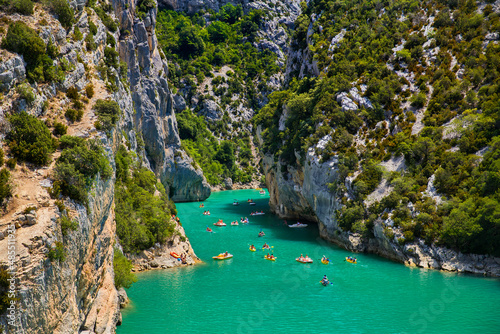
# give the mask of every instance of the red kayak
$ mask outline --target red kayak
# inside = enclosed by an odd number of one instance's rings
[[[175,258],[181,258],[179,257],[181,256],[176,253],[172,251],[171,253],[170,251],[170,255]]]

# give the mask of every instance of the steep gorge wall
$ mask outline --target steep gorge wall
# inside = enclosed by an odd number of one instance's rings
[[[265,154],[262,160],[267,185],[270,195],[270,209],[281,218],[290,219],[305,220],[317,223],[321,237],[345,249],[356,252],[365,252],[374,253],[410,266],[487,275],[500,277],[500,259],[487,255],[465,254],[434,245],[428,246],[420,239],[403,245],[399,244],[396,236],[390,240],[384,232],[383,221],[379,219],[375,221],[373,229],[373,237],[367,238],[357,233],[345,231],[340,227],[336,218],[336,211],[341,209],[342,205],[341,199],[332,193],[328,188],[328,184],[336,183],[338,178],[337,157],[325,162],[320,162],[320,158],[314,154],[314,147],[309,149],[304,162],[300,163],[297,155],[297,166],[283,165],[272,156]],[[349,189],[349,179],[346,179],[346,188]]]
[[[11,15],[12,20],[22,20],[39,31],[40,36],[46,44],[49,39],[58,46],[61,58],[67,60],[72,67],[61,83],[31,85],[36,97],[32,105],[17,97],[13,87],[26,78],[26,65],[20,56],[4,51],[3,55],[8,59],[1,66],[2,87],[6,92],[0,108],[0,121],[5,126],[7,114],[21,110],[45,119],[70,102],[62,93],[72,86],[80,90],[92,82],[96,93],[85,110],[82,121],[69,127],[68,134],[85,138],[96,138],[100,140],[115,171],[114,154],[120,145],[128,145],[142,163],[153,171],[162,182],[174,201],[200,200],[209,196],[210,189],[200,170],[193,167],[192,160],[181,150],[175,115],[172,110],[172,98],[166,79],[168,73],[166,60],[160,56],[154,31],[157,8],[151,8],[142,20],[135,17],[135,1],[113,1],[114,15],[120,23],[120,29],[113,34],[121,60],[128,64],[127,78],[120,80],[117,71],[112,67],[116,89],[111,91],[106,89],[104,80],[95,69],[103,61],[107,29],[92,9],[84,8],[82,1],[72,3],[75,13],[76,23],[85,38],[89,31],[88,20],[94,21],[98,29],[94,39],[97,49],[87,53],[85,42],[72,39],[72,29],[65,31],[54,17],[37,7],[33,16]],[[114,284],[113,260],[114,246],[117,241],[114,218],[114,177],[108,180],[95,179],[90,190],[88,209],[71,201],[64,201],[72,217],[78,221],[78,228],[63,237],[58,218],[61,214],[48,194],[55,161],[48,167],[20,166],[13,172],[14,196],[0,220],[0,262],[7,263],[7,227],[15,225],[16,247],[17,329],[25,333],[113,333],[121,318],[119,310],[120,298]],[[96,131],[94,123],[97,117],[91,107],[96,100],[110,98],[119,103],[122,114],[116,128],[109,133]],[[171,245],[190,254],[189,263],[197,259],[188,241],[182,241],[185,232],[179,225],[176,236],[170,241]],[[162,250],[154,250],[154,254],[142,265],[142,269],[173,266],[167,261],[162,262]],[[56,246],[56,242],[62,242],[66,253],[65,261],[50,261],[46,254]],[[32,218],[22,212],[29,205],[38,208]],[[3,316],[0,321],[7,333],[14,332]],[[48,25],[37,25],[42,18],[48,19]],[[49,101],[55,108],[44,108],[44,101]],[[1,140],[8,127],[2,126]]]

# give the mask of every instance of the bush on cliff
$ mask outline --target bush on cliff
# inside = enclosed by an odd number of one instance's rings
[[[121,112],[118,104],[116,101],[108,100],[103,100],[99,99],[94,106],[94,110],[98,116],[98,120],[96,126],[98,130],[102,129],[109,132],[118,120]]]
[[[135,253],[151,247],[156,243],[162,243],[173,235],[176,224],[171,219],[171,215],[176,213],[175,206],[166,193],[162,184],[158,182],[155,175],[149,170],[134,163],[131,157],[124,146],[121,146],[115,156],[117,181],[115,188],[115,209],[117,233],[124,251],[128,253]]]
[[[9,118],[12,128],[7,137],[7,141],[13,155],[17,158],[24,161],[31,162],[38,165],[46,165],[50,159],[50,155],[55,149],[55,140],[51,135],[50,131],[45,123],[35,117],[30,115],[23,111],[23,113],[11,115]]]
[[[83,204],[87,204],[87,193],[94,178],[98,173],[102,179],[106,180],[110,178],[112,174],[112,170],[106,157],[102,145],[96,140],[86,140],[70,136],[62,136],[59,144],[64,148],[56,163],[54,177],[55,179],[52,192],[56,196],[60,193],[73,199]]]
[[[115,248],[113,260],[114,278],[115,287],[118,289],[122,287],[125,288],[129,288],[133,283],[137,281],[136,276],[130,271],[133,267],[132,262],[126,258],[123,254],[119,249]]]
[[[10,283],[9,278],[10,280],[11,276],[5,268],[1,267],[0,270],[0,315],[4,313],[11,304],[11,300],[13,300],[13,299],[9,297]]]
[[[6,168],[2,168],[0,171],[0,207],[4,206],[5,202],[8,198],[12,197],[12,186],[10,180],[10,173]]]

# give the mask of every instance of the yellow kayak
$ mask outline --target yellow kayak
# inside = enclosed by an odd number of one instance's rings
[[[222,254],[220,254],[216,256],[213,256],[213,259],[218,260],[223,260],[232,258],[234,256],[231,254],[226,255]]]
[[[346,261],[350,263],[356,264],[358,262],[356,260],[350,259],[346,257]]]
[[[256,248],[251,248],[250,246],[249,250],[253,252],[257,251],[256,250]]]
[[[276,261],[276,257],[272,257],[265,255],[265,257],[264,258],[271,261]]]
[[[323,260],[322,258],[321,262],[326,265],[330,264],[329,263],[329,261],[327,260]]]

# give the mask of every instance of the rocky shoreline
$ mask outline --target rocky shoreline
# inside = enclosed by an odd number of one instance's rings
[[[172,237],[163,244],[164,245],[157,244],[149,249],[142,251],[138,254],[126,254],[128,259],[131,260],[134,266],[132,270],[134,272],[139,272],[160,269],[166,269],[183,266],[194,265],[202,262],[196,255],[189,241],[185,235],[185,231],[181,225],[177,223],[177,226]],[[180,255],[185,255],[186,257],[185,263],[171,255],[170,255],[172,251]]]

